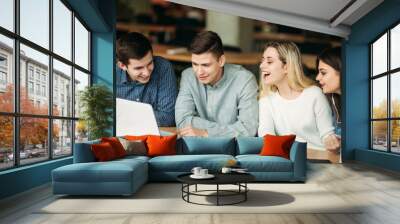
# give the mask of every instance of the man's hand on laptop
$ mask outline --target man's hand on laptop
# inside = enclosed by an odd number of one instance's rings
[[[188,126],[186,127],[178,130],[180,131],[178,132],[180,136],[195,136],[208,137],[208,132],[206,130],[194,128],[192,126]]]

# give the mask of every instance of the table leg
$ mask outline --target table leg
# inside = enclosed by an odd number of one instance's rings
[[[247,201],[247,191],[248,193],[247,186],[247,181],[245,184],[245,201]]]
[[[189,198],[190,192],[190,184],[188,184],[187,187],[187,198],[188,202],[190,202]]]
[[[217,184],[217,206],[219,206],[219,184]]]
[[[182,199],[184,199],[184,185],[182,182],[181,189]]]

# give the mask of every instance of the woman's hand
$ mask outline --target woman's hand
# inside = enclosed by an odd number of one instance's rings
[[[341,139],[337,136],[334,134],[332,134],[328,136],[324,139],[324,144],[326,149],[331,152],[334,153],[338,154],[340,151],[341,143]]]

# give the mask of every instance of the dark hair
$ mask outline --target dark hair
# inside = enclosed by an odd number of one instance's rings
[[[330,66],[337,71],[340,72],[341,77],[342,75],[342,69],[341,52],[341,48],[339,47],[333,47],[335,48],[330,48],[326,49],[317,57],[316,64],[317,70],[318,68],[319,62],[322,61]],[[337,122],[341,122],[341,97],[339,94],[333,93],[332,94],[328,94],[329,98],[329,101],[336,116]]]
[[[336,70],[336,71],[341,72],[342,68],[341,55],[341,47],[333,47],[335,48],[331,48],[325,49],[317,58],[316,62],[316,66],[317,70],[318,68],[319,61],[322,61],[330,66]]]
[[[218,58],[224,54],[222,42],[221,38],[219,37],[217,33],[210,31],[204,31],[197,34],[192,41],[189,47],[189,51],[194,54],[201,54],[209,52],[211,53]]]
[[[127,65],[129,64],[129,59],[142,59],[150,50],[152,53],[152,47],[150,42],[143,34],[135,32],[130,33],[123,36],[117,40],[117,44],[116,51],[118,60],[124,64]]]

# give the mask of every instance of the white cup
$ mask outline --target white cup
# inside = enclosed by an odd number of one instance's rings
[[[191,172],[195,175],[199,176],[200,175],[201,175],[200,171],[202,170],[202,167],[196,167],[192,168]]]
[[[200,172],[200,176],[207,176],[208,174],[208,169],[201,169]]]
[[[231,168],[227,167],[222,167],[222,168],[221,172],[224,173],[229,173],[233,170]]]

